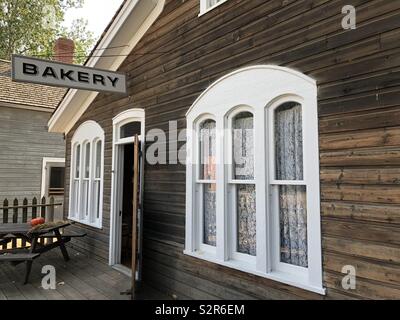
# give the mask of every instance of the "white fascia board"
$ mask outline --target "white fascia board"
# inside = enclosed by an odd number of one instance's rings
[[[124,7],[116,18],[97,48],[108,48],[112,47],[112,49],[102,49],[95,51],[93,55],[86,64],[85,66],[113,71],[117,71],[120,66],[157,18],[162,11],[166,0],[131,0],[126,3]],[[99,93],[82,90],[70,89],[66,95],[60,105],[48,122],[49,132],[68,133],[94,100]],[[103,56],[113,56],[111,57],[101,57]]]

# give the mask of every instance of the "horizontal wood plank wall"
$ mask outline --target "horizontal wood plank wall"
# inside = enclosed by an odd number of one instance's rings
[[[178,129],[185,128],[185,113],[197,97],[216,79],[238,68],[256,64],[273,64],[294,68],[316,79],[319,86],[319,102],[321,165],[321,196],[324,278],[328,299],[400,298],[400,40],[400,1],[374,0],[230,0],[199,18],[199,0],[169,0],[159,18],[119,70],[128,73],[129,96],[100,94],[68,136],[67,167],[70,163],[70,141],[77,126],[87,120],[96,120],[106,132],[105,155],[104,212],[103,230],[90,229],[88,237],[79,242],[79,246],[104,259],[108,258],[110,214],[112,128],[112,118],[124,110],[132,108],[144,108],[146,112],[146,131],[155,128],[168,130],[168,121],[178,120]],[[185,167],[181,165],[146,165],[145,180],[145,230],[144,281],[180,298],[287,299],[322,299],[319,295],[192,258],[183,255],[185,211]],[[346,31],[341,28],[341,8],[349,3],[357,8],[357,30]],[[341,286],[341,269],[345,264],[357,267],[357,289],[346,291]]]
[[[55,158],[65,158],[65,142],[62,134],[49,133],[47,130],[47,123],[51,115],[49,112],[38,111],[2,106],[0,103],[0,202],[7,198],[11,204],[16,197],[21,203],[26,198],[31,199],[34,197],[40,198],[41,194],[42,172],[42,163],[44,157]]]

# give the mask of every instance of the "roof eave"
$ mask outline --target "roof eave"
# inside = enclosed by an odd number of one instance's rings
[[[162,11],[164,6],[165,0],[132,0],[126,2],[108,29],[102,40],[98,43],[91,58],[88,59],[86,66],[96,68],[104,69],[116,72],[126,58],[157,18]],[[50,119],[48,123],[49,132],[68,133],[97,96],[99,92],[92,92],[81,90],[71,89],[67,93]],[[105,55],[112,55],[112,57],[102,57]],[[107,50],[103,48],[112,48]]]

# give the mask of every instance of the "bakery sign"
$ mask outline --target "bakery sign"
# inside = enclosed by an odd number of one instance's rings
[[[46,60],[39,59],[17,55],[13,55],[12,60],[12,80],[18,82],[23,82],[62,87],[101,92],[122,93],[126,94],[126,77],[124,74],[98,69]]]

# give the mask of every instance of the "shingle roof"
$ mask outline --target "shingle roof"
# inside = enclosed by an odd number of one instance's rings
[[[0,102],[4,102],[9,103],[46,108],[51,109],[55,109],[63,97],[66,91],[64,88],[59,88],[40,85],[25,83],[12,82],[11,77],[11,61],[0,60]]]

